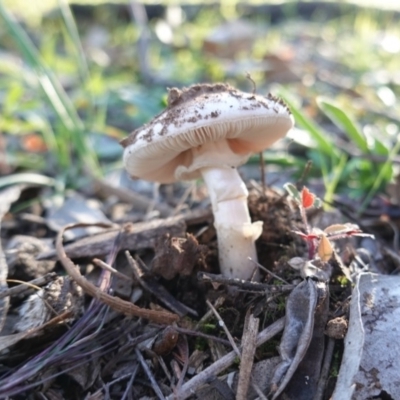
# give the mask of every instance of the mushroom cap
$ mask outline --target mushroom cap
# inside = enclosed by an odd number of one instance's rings
[[[283,101],[270,95],[266,97],[259,95],[242,92],[226,84],[198,84],[181,90],[174,88],[169,90],[167,108],[150,122],[134,131],[126,138],[121,141],[121,145],[125,148],[123,157],[125,168],[131,176],[162,183],[170,183],[180,179],[193,179],[201,176],[199,169],[205,167],[236,167],[246,162],[251,154],[263,151],[285,135],[293,126],[293,119],[289,109]],[[194,156],[193,149],[198,149],[211,142],[218,143],[223,142],[230,153],[227,157],[214,155],[208,159],[203,154],[200,161]]]

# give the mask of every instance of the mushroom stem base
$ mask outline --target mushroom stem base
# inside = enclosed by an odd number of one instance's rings
[[[262,222],[258,222],[252,223],[250,217],[247,204],[248,191],[239,174],[236,168],[227,167],[223,168],[202,168],[201,171],[203,178],[208,188],[214,215],[214,225],[217,231],[218,241],[220,269],[223,275],[232,278],[238,278],[247,280],[251,278],[256,267],[255,263],[257,259],[255,244],[255,240],[259,237],[262,231]]]

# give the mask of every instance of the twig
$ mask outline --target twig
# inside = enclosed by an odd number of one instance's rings
[[[56,241],[56,248],[57,256],[67,272],[70,276],[78,285],[82,287],[83,291],[91,296],[100,300],[115,310],[126,315],[141,317],[161,324],[169,324],[178,320],[178,316],[172,313],[155,311],[141,308],[129,302],[116,297],[111,296],[101,290],[83,277],[80,272],[78,267],[66,256],[63,246],[63,235],[66,230],[84,226],[92,226],[109,227],[109,224],[100,223],[96,224],[72,224],[68,225],[59,231]]]
[[[171,215],[172,216],[174,216],[178,214],[182,208],[183,205],[189,196],[193,191],[196,185],[197,184],[193,183],[186,189],[181,197],[177,203]]]
[[[260,176],[262,188],[262,196],[265,197],[266,195],[266,185],[265,178],[266,180],[265,167],[265,161],[263,152],[260,152],[259,154],[260,172]]]
[[[268,273],[270,275],[276,279],[280,281],[286,285],[289,285],[289,283],[271,271],[265,267],[263,266],[259,263],[253,260],[249,257],[250,260],[254,262],[254,263],[258,268],[263,270],[263,271]]]
[[[179,400],[184,400],[194,394],[199,387],[207,383],[210,378],[219,374],[231,365],[235,360],[237,356],[236,351],[231,351],[198,374],[196,375],[182,386],[180,392],[176,395],[178,395]],[[256,346],[258,347],[279,333],[284,328],[284,318],[281,318],[272,324],[257,335],[257,339]],[[167,397],[167,400],[175,400],[175,393]]]
[[[393,232],[393,240],[392,240],[394,252],[397,253],[399,252],[399,230],[396,224],[390,220],[389,219],[385,222],[392,228]]]
[[[248,72],[246,72],[246,78],[252,83],[253,87],[252,94],[256,94],[257,90],[256,82],[255,82],[251,76],[252,75]]]
[[[165,398],[151,371],[144,358],[142,354],[138,348],[135,348],[135,352],[137,356],[144,371],[149,379],[151,383],[151,385],[158,398],[162,400],[165,400]]]
[[[31,289],[35,286],[38,287],[46,285],[57,278],[57,274],[54,272],[50,272],[41,277],[34,279],[28,282],[17,281],[13,280],[7,280],[7,282],[19,282],[21,283],[17,286],[12,287],[0,292],[0,299],[9,296],[14,296],[19,295]]]
[[[322,400],[323,398],[324,392],[326,385],[332,360],[334,350],[335,340],[334,338],[329,338],[326,349],[320,376],[317,389],[313,400]]]
[[[194,329],[197,330],[201,327],[200,326],[204,325],[206,322],[213,314],[212,310],[210,309],[205,313],[197,324],[196,324]],[[225,298],[221,296],[217,298],[217,299],[214,303],[216,308],[218,308],[224,304],[225,300]]]
[[[238,287],[243,290],[255,292],[259,292],[282,293],[287,292],[293,290],[297,285],[286,284],[288,285],[274,285],[264,284],[257,282],[253,282],[242,280],[235,278],[227,278],[220,275],[212,274],[210,273],[200,272],[196,275],[199,281],[206,281],[219,283],[233,286]]]
[[[126,275],[120,272],[100,259],[94,258],[93,261],[93,263],[97,265],[99,267],[117,276],[122,279],[129,281],[133,281],[133,279]]]
[[[175,390],[179,393],[181,386],[182,388],[183,381],[186,375],[189,365],[189,348],[187,338],[186,336],[181,336],[180,338],[181,342],[177,342],[181,345],[179,345],[180,354],[182,354],[182,349],[183,347],[184,355],[183,353],[184,359],[182,360],[183,364],[183,367],[180,374]],[[183,340],[183,345],[182,343]]]
[[[257,400],[268,400],[268,399],[262,391],[257,385],[254,384],[252,385],[254,390],[255,390],[259,397],[258,396]]]
[[[112,195],[117,197],[120,201],[131,204],[136,208],[134,209],[146,212],[149,208],[149,204],[153,204],[153,210],[158,211],[161,217],[167,217],[171,215],[172,211],[171,207],[164,203],[157,203],[153,201],[149,198],[133,191],[120,187],[114,186],[106,182],[105,180],[97,178],[93,178],[95,189],[98,192],[104,197]]]
[[[235,395],[233,391],[226,382],[222,381],[216,377],[214,376],[212,377],[211,377],[207,383],[207,384],[221,395],[217,398],[221,398],[224,400],[235,400]]]
[[[141,259],[137,257],[138,262],[132,257],[128,251],[124,253],[134,275],[134,277],[142,287],[144,289],[152,294],[156,297],[165,305],[171,310],[175,312],[178,316],[182,317],[189,313],[197,317],[198,315],[196,311],[190,308],[184,304],[175,299],[163,286],[152,277],[146,277],[144,272],[147,267]]]
[[[170,383],[171,385],[173,381],[173,380],[172,376],[165,362],[163,357],[161,356],[157,356],[157,359],[163,371],[167,378]]]
[[[157,239],[166,233],[170,233],[171,236],[184,237],[186,230],[186,225],[184,219],[180,216],[135,223],[127,223],[122,226],[122,232],[120,244],[121,249],[135,250],[154,247]],[[71,258],[82,258],[97,257],[109,254],[112,250],[115,237],[121,233],[121,226],[106,224],[102,226],[110,228],[97,234],[85,237],[65,246],[65,252]],[[40,253],[35,260],[52,259],[56,258],[56,251]]]
[[[208,306],[212,311],[217,318],[219,323],[220,327],[222,327],[225,332],[232,347],[236,353],[239,358],[241,357],[241,354],[231,334],[226,326],[226,325],[218,312],[214,307],[209,300],[206,300],[206,303]]]
[[[302,188],[304,184],[305,180],[307,176],[310,172],[312,165],[313,164],[311,160],[307,160],[306,164],[299,179],[297,180],[296,184],[296,188],[300,191]]]
[[[391,257],[393,262],[397,265],[395,269],[392,273],[392,274],[397,273],[400,271],[400,256],[392,249],[386,246],[382,246],[382,253],[383,253]]]
[[[228,340],[221,338],[201,332],[193,330],[183,328],[176,326],[173,328],[179,333],[180,333],[191,336],[199,337],[210,340],[214,342],[218,342],[224,345],[229,346],[230,342]]]
[[[102,389],[100,389],[92,394],[92,396],[96,395],[101,393],[101,391],[104,390],[105,394],[105,398],[110,398],[109,392],[109,388],[116,383],[117,383],[130,377],[135,377],[135,373],[131,371],[129,371],[129,372],[122,375],[104,385]],[[138,368],[139,364],[136,364],[136,368]]]
[[[242,339],[242,352],[240,365],[238,382],[237,389],[236,400],[246,400],[249,386],[251,381],[251,376],[256,348],[256,340],[258,331],[259,323],[259,318],[254,318],[253,314],[249,313],[246,316],[246,317]]]
[[[121,400],[125,400],[128,397],[129,391],[132,387],[133,382],[136,376],[139,366],[139,364],[136,364],[133,371],[128,375],[131,375],[128,383],[127,383],[125,391],[121,399]]]

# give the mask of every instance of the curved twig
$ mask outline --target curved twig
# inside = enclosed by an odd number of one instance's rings
[[[66,230],[84,226],[89,226],[110,227],[110,225],[102,223],[92,224],[86,224],[80,223],[78,224],[71,224],[67,225],[59,231],[56,241],[56,250],[58,258],[68,274],[83,290],[83,291],[91,296],[100,300],[115,310],[126,315],[139,317],[153,321],[162,324],[170,324],[178,320],[180,318],[175,314],[171,313],[140,308],[132,303],[110,295],[102,291],[83,277],[80,272],[78,267],[68,258],[64,250],[63,243],[63,235]]]

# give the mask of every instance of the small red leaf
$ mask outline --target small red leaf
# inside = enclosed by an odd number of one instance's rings
[[[301,194],[302,196],[302,206],[306,209],[312,207],[314,203],[315,197],[315,195],[310,192],[306,187],[303,187]]]

